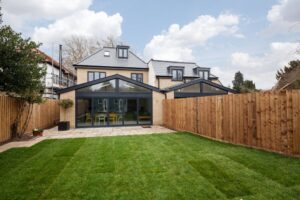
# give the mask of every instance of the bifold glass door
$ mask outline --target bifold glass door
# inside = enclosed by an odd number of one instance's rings
[[[135,98],[126,98],[124,102],[124,125],[134,125],[138,123],[137,120],[137,99]]]
[[[84,97],[82,98],[77,98],[76,104],[76,119],[77,127],[103,127],[110,126],[135,125],[152,124],[152,102],[150,98],[118,97],[103,98],[101,97]]]
[[[77,126],[82,127],[92,126],[92,99],[90,98],[81,98],[77,100],[77,111],[76,116]]]
[[[93,125],[96,126],[107,126],[108,122],[108,118],[107,114],[108,110],[108,99],[106,98],[94,98],[93,101]]]
[[[145,98],[141,98],[139,99],[138,110],[138,120],[139,124],[151,124],[152,120],[151,114],[152,112],[152,108],[151,101],[148,100],[150,99]]]
[[[124,108],[123,99],[121,98],[110,98],[109,101],[109,114],[108,112],[109,120],[109,125],[113,126],[118,125],[123,125],[123,106]]]

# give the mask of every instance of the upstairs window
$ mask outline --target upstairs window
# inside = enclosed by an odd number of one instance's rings
[[[209,74],[209,72],[207,71],[199,71],[199,78],[203,79],[208,80]]]
[[[172,80],[175,81],[182,81],[183,79],[183,69],[173,69],[172,72]]]
[[[118,57],[121,58],[128,58],[128,49],[126,48],[118,48]]]
[[[88,81],[91,81],[96,80],[101,78],[105,78],[106,77],[106,73],[104,72],[88,72]]]
[[[139,82],[143,82],[143,74],[141,73],[132,73],[131,75],[131,79],[132,79]]]

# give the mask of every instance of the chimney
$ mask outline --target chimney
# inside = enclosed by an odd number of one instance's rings
[[[59,84],[62,85],[62,45],[59,45],[59,69],[60,67],[59,74]]]

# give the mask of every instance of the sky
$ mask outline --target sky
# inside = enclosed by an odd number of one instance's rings
[[[270,89],[276,82],[275,75],[277,70],[285,65],[291,60],[300,59],[300,53],[296,53],[300,46],[300,0],[184,0],[102,0],[2,0],[1,4],[4,24],[11,25],[16,31],[21,32],[24,37],[30,37],[35,41],[43,43],[41,49],[57,58],[58,44],[74,35],[93,39],[102,40],[112,36],[120,43],[129,45],[131,50],[147,62],[151,58],[158,59],[196,62],[199,66],[210,67],[213,74],[217,76],[225,86],[231,85],[235,72],[240,71],[244,74],[244,79],[254,80],[258,89]]]

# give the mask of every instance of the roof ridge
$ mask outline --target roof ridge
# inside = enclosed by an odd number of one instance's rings
[[[72,64],[74,65],[77,65],[82,62],[94,55],[98,53],[103,50],[104,50],[104,47],[91,54],[82,59],[76,63]]]
[[[145,64],[147,64],[148,67],[148,63],[147,63],[142,59],[135,54],[135,53],[130,50],[128,51],[134,55],[134,56]]]
[[[196,62],[181,61],[176,61],[168,60],[154,59],[151,58],[148,63],[151,61],[163,62],[167,62],[180,63],[193,64],[197,65]]]

